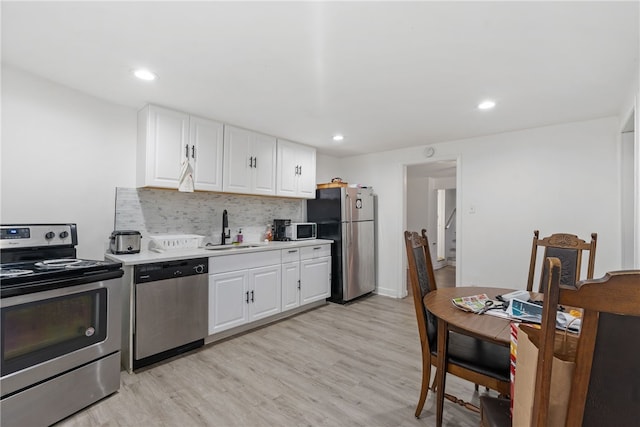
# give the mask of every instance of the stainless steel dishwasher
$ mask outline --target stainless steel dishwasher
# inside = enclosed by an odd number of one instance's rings
[[[199,258],[137,265],[134,269],[135,299],[135,327],[133,368],[136,369],[196,348],[204,344],[204,338],[208,332],[208,258]]]

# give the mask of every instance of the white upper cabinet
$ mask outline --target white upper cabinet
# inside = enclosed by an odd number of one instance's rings
[[[137,175],[136,182],[139,187],[146,186],[177,189],[183,160],[189,160],[194,171],[194,188],[197,190],[222,191],[222,168],[223,124],[214,121],[190,116],[184,113],[152,105],[148,105],[138,113]]]
[[[223,191],[227,192],[262,195],[276,195],[276,138],[231,126],[225,126],[224,141]]]
[[[179,175],[182,161],[187,157],[189,122],[189,116],[186,114],[154,106],[145,106],[138,114],[137,173],[137,186],[149,186],[167,188],[177,188]]]
[[[227,125],[211,120],[153,105],[148,105],[138,113],[138,135],[136,185],[140,187],[153,187],[177,189],[183,162],[188,160],[193,170],[194,190],[219,191],[234,193],[303,198],[314,198],[316,185],[316,149],[256,132]]]
[[[276,194],[280,196],[307,198],[314,198],[316,185],[316,149],[285,140],[278,140],[277,151],[277,189]]]
[[[190,143],[190,153],[193,170],[194,186],[195,190],[214,191],[222,191],[223,143],[223,125],[217,122],[197,117],[190,116],[190,131],[189,135]]]

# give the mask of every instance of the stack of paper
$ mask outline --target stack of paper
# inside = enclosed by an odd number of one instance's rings
[[[539,305],[517,299],[513,299],[507,310],[508,315],[515,320],[519,320],[524,322],[541,323],[542,321],[542,314],[543,308]],[[581,319],[574,316],[568,313],[558,311],[556,318],[557,319],[556,326],[559,329],[578,332],[580,329]]]

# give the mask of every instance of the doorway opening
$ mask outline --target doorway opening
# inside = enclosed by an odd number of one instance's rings
[[[457,233],[458,220],[457,211],[457,160],[443,160],[406,166],[405,192],[406,196],[405,219],[406,229],[419,232],[423,228],[427,230],[432,261],[436,275],[436,280],[438,287],[455,286],[457,280],[459,259],[456,255],[456,243],[460,237]]]
[[[452,189],[437,189],[437,259],[441,266],[451,266],[455,267],[456,261],[456,188]]]

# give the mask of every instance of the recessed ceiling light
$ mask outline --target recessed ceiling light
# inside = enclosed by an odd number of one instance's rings
[[[478,104],[477,108],[482,110],[486,110],[494,108],[496,104],[494,101],[490,100],[486,100]]]
[[[152,72],[148,70],[144,69],[139,69],[134,71],[134,75],[138,78],[142,80],[149,81],[155,80],[157,76]]]
[[[340,134],[337,134],[333,136],[333,140],[336,141],[340,141],[344,140],[344,136]]]

